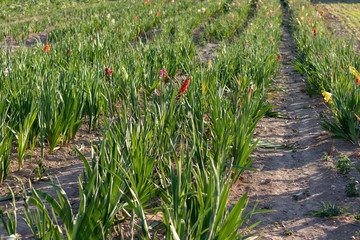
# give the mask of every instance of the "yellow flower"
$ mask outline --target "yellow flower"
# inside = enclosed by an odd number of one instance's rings
[[[351,66],[349,66],[349,69],[352,74],[358,79],[360,79],[360,77],[357,71]]]
[[[332,93],[326,92],[327,91],[322,91],[322,95],[323,95],[325,100],[330,103],[331,101],[331,99]]]

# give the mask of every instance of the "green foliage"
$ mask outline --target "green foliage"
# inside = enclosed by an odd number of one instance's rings
[[[10,154],[12,139],[12,137],[8,134],[3,137],[0,136],[0,184],[5,180],[9,173],[10,167],[11,159],[9,158]]]
[[[40,179],[44,177],[44,175],[48,169],[41,159],[40,158],[37,162],[38,166],[34,168],[33,172],[36,176],[36,177]]]
[[[258,142],[253,140],[256,124],[272,108],[268,102],[267,89],[272,85],[279,63],[277,59],[280,35],[281,10],[276,2],[268,1],[261,3],[247,28],[232,42],[224,41],[212,61],[202,62],[192,38],[195,26],[217,13],[226,25],[213,26],[217,33],[222,30],[219,39],[233,38],[234,30],[244,23],[250,3],[244,0],[230,10],[237,16],[231,18],[218,11],[219,1],[199,1],[194,8],[192,0],[180,1],[176,4],[155,0],[147,3],[136,1],[134,5],[125,0],[68,13],[70,17],[76,17],[71,26],[65,22],[49,33],[49,52],[40,44],[27,49],[21,47],[14,53],[2,52],[9,60],[0,63],[0,67],[11,65],[12,71],[6,75],[0,71],[5,80],[0,85],[11,93],[9,100],[9,114],[5,114],[3,122],[16,132],[24,132],[30,121],[18,126],[22,116],[36,116],[22,143],[22,152],[26,154],[27,142],[31,141],[30,152],[37,140],[43,151],[48,148],[50,153],[58,146],[70,142],[84,121],[88,122],[89,131],[99,128],[104,133],[99,143],[93,146],[93,154],[90,162],[77,150],[85,165],[85,173],[79,180],[79,193],[80,205],[78,213],[74,214],[70,200],[62,188],[53,183],[49,185],[57,192],[57,198],[30,186],[31,195],[24,194],[24,217],[35,239],[106,239],[111,237],[113,225],[126,220],[130,222],[130,238],[137,236],[148,240],[157,233],[148,220],[152,215],[162,212],[159,228],[165,229],[166,239],[239,239],[253,236],[238,230],[254,228],[258,223],[245,227],[253,213],[266,212],[248,208],[249,198],[246,192],[236,202],[229,199],[230,188],[243,172],[251,169],[251,153]],[[167,70],[168,82],[159,78],[159,70]],[[186,79],[190,79],[186,89],[181,82]],[[105,67],[114,71],[109,75],[105,71]],[[154,25],[162,31],[152,32]],[[271,9],[275,11],[270,16],[265,15]],[[54,20],[50,19],[46,26],[51,26]],[[160,9],[160,16],[156,13],[152,9]],[[116,16],[115,24],[110,20]]]
[[[333,204],[330,203],[326,204],[323,201],[322,204],[323,209],[318,211],[311,211],[314,213],[311,215],[324,218],[328,218],[338,216],[342,214],[344,210],[345,209],[342,209]]]
[[[6,207],[6,216],[7,214],[6,218],[2,209],[0,209],[0,218],[7,233],[9,235],[17,234],[17,210],[16,206],[15,197],[14,193],[10,187],[8,188],[9,190],[11,195],[12,201],[12,206],[13,210],[11,214],[11,210]]]
[[[358,182],[354,180],[356,179],[355,178],[351,178],[350,180],[351,182],[347,185],[345,187],[345,192],[348,197],[359,197],[360,195],[360,191],[357,187]]]
[[[19,171],[23,163],[24,158],[31,153],[25,154],[29,141],[31,137],[31,129],[34,122],[37,116],[38,110],[35,104],[35,108],[32,109],[30,113],[26,116],[23,124],[19,123],[18,127],[19,131],[15,133],[18,143],[17,151],[18,155],[18,161]]]
[[[330,98],[326,100],[328,107],[332,114],[332,118],[321,120],[320,124],[327,130],[333,134],[332,138],[337,138],[344,139],[360,146],[360,121],[359,117],[360,111],[360,93],[359,82],[360,78],[359,71],[360,64],[358,52],[354,50],[354,45],[352,39],[336,36],[329,32],[321,16],[308,1],[302,0],[295,3],[289,2],[288,3],[292,19],[293,31],[293,35],[300,51],[293,66],[300,72],[307,75],[307,87],[309,93],[314,94],[326,93]]]
[[[338,160],[337,165],[334,166],[337,167],[342,174],[344,174],[344,175],[349,173],[351,169],[352,164],[353,165],[350,161],[346,155],[340,155]]]

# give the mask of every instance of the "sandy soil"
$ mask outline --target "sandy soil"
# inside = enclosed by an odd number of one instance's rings
[[[310,216],[312,209],[317,211],[322,209],[321,201],[334,204],[343,208],[351,206],[345,213],[358,215],[359,198],[348,198],[345,193],[345,187],[350,181],[351,175],[360,180],[360,174],[353,170],[347,175],[340,174],[334,166],[337,162],[339,154],[346,154],[354,164],[360,166],[359,149],[346,141],[325,139],[328,135],[318,123],[320,118],[327,110],[321,98],[316,96],[310,97],[304,91],[304,82],[305,78],[295,71],[291,64],[296,53],[296,49],[289,31],[289,22],[287,14],[284,12],[283,34],[281,40],[280,50],[283,63],[276,81],[277,86],[284,90],[275,97],[276,106],[275,110],[287,115],[290,119],[272,118],[266,117],[258,124],[256,137],[261,138],[263,142],[286,146],[286,147],[271,148],[257,147],[253,153],[254,159],[253,167],[261,172],[249,172],[245,173],[242,180],[232,194],[235,200],[241,197],[245,190],[249,190],[252,203],[259,201],[258,209],[271,209],[275,212],[255,214],[250,222],[264,221],[255,229],[263,232],[263,239],[360,239],[355,233],[360,229],[360,224],[352,216],[344,214],[335,218],[323,218]],[[297,119],[289,120],[295,116]],[[328,155],[326,159],[324,153]]]

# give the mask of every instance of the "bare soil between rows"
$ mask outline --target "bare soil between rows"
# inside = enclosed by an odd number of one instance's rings
[[[261,138],[262,142],[276,144],[280,147],[272,148],[256,147],[253,153],[254,161],[252,167],[261,171],[257,172],[247,172],[243,175],[244,179],[238,184],[232,195],[235,201],[240,198],[244,191],[249,190],[250,199],[250,205],[258,201],[258,209],[270,209],[275,211],[268,213],[261,213],[253,215],[251,222],[263,221],[254,230],[263,232],[262,239],[344,239],[360,239],[356,234],[360,227],[360,222],[356,221],[352,215],[358,215],[359,198],[348,198],[345,193],[345,187],[350,181],[350,176],[360,180],[359,174],[353,168],[348,176],[340,174],[334,166],[341,154],[347,155],[354,164],[360,166],[359,148],[345,141],[325,139],[329,135],[318,123],[322,116],[329,113],[320,96],[308,96],[305,91],[304,76],[300,75],[291,65],[297,53],[289,28],[289,17],[284,9],[283,34],[281,38],[280,49],[283,63],[275,84],[283,90],[273,98],[276,106],[275,110],[289,117],[288,119],[265,117],[258,124],[256,138]],[[322,210],[321,201],[345,208],[350,206],[346,213],[334,218],[323,218],[311,216],[313,210],[317,211]],[[324,158],[324,153],[328,154],[328,158]]]

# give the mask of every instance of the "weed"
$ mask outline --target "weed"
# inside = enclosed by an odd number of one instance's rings
[[[330,203],[326,204],[322,201],[321,204],[322,202],[323,209],[318,211],[311,211],[314,212],[310,215],[324,218],[328,218],[338,216],[342,214],[345,209],[341,209],[341,208],[336,206],[336,205]]]
[[[342,174],[344,174],[344,175],[349,173],[351,169],[352,164],[349,159],[346,155],[340,155],[339,158],[337,165],[334,166],[337,167]]]
[[[359,197],[360,195],[360,191],[357,187],[358,182],[352,177],[350,180],[352,181],[347,185],[346,184],[345,191],[346,195],[349,197]]]
[[[265,205],[260,209],[268,209],[268,210],[272,209],[272,205],[269,203]]]
[[[36,167],[33,171],[33,172],[36,176],[36,177],[40,179],[44,178],[44,175],[45,173],[48,169],[41,159],[40,159],[37,161],[38,167]]]
[[[310,194],[310,193],[308,189],[306,190],[301,192],[293,195],[293,199],[297,201],[305,198],[311,195]]]
[[[325,161],[329,161],[330,159],[330,157],[327,152],[323,152],[323,156],[322,156],[321,160]]]
[[[294,231],[287,228],[285,228],[283,232],[284,235],[289,236],[294,235],[295,232]]]
[[[358,214],[353,216],[356,221],[360,221],[360,206],[358,206]]]

